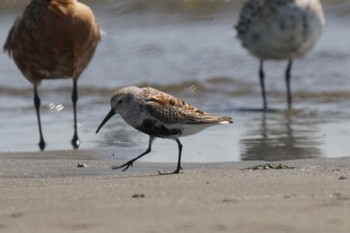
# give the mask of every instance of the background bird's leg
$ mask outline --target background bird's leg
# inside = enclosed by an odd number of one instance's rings
[[[45,141],[44,140],[42,131],[40,115],[40,106],[41,102],[37,91],[37,85],[34,85],[34,103],[36,111],[38,123],[39,128],[40,140],[38,145],[39,145],[40,150],[44,150],[46,145]]]
[[[259,71],[260,83],[262,95],[263,101],[263,110],[266,111],[267,109],[267,104],[265,88],[264,77],[263,62],[264,62],[262,58],[260,61],[260,67]]]
[[[285,75],[286,84],[287,92],[287,98],[288,108],[291,109],[292,105],[292,100],[290,84],[291,74],[291,70],[293,61],[291,58],[288,63],[288,64]]]
[[[121,171],[123,171],[127,170],[130,166],[132,167],[134,162],[145,155],[151,152],[151,147],[154,139],[155,138],[150,136],[149,140],[149,144],[148,147],[145,152],[144,152],[138,156],[124,164],[119,166],[112,166],[112,169],[116,169],[125,168]]]
[[[73,83],[72,98],[73,107],[74,117],[74,133],[73,137],[71,141],[71,143],[74,148],[74,149],[78,149],[79,147],[80,142],[78,137],[77,128],[77,112],[76,107],[78,98],[77,87],[77,80],[75,79],[73,79]]]

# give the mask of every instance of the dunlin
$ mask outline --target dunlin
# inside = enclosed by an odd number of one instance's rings
[[[123,171],[127,170],[137,160],[151,151],[152,142],[156,137],[172,139],[176,141],[178,145],[178,161],[176,170],[171,173],[179,173],[181,169],[181,161],[182,145],[179,138],[197,133],[208,127],[220,124],[228,124],[233,122],[231,117],[215,115],[206,113],[190,105],[182,100],[163,92],[149,87],[141,88],[130,86],[118,90],[114,93],[111,99],[111,109],[98,128],[96,132],[97,134],[101,128],[113,115],[118,114],[131,126],[140,131],[149,135],[149,142],[147,150],[138,156],[120,166],[113,166],[114,169],[123,168]]]
[[[325,21],[322,6],[319,0],[247,0],[241,10],[238,23],[235,27],[237,32],[237,36],[241,41],[243,47],[247,49],[250,53],[260,59],[260,68],[259,72],[263,103],[263,109],[267,110],[267,105],[265,89],[263,63],[265,59],[288,60],[288,65],[285,74],[288,108],[292,108],[292,98],[290,88],[291,71],[293,59],[301,57],[307,53],[315,44],[319,38]]]
[[[73,84],[72,97],[74,116],[74,134],[71,142],[74,148],[78,148],[80,143],[77,132],[77,123],[76,104],[78,99],[77,86],[77,80],[90,61],[100,40],[100,28],[95,18],[93,13],[89,7],[75,0],[32,0],[25,9],[22,16],[18,17],[10,31],[4,46],[4,51],[8,53],[10,57],[12,56],[17,66],[25,77],[34,85],[34,101],[37,117],[40,137],[39,146],[41,150],[44,150],[46,144],[43,136],[40,117],[40,99],[38,94],[37,87],[43,79],[73,78]]]

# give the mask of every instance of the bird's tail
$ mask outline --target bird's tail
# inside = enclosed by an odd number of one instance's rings
[[[222,120],[218,123],[223,124],[229,124],[233,123],[233,121],[232,117],[226,116],[222,116],[220,117],[221,119]]]
[[[225,124],[229,124],[233,123],[233,121],[232,117],[228,116],[214,115],[207,114],[209,115],[205,115],[201,120],[202,123],[214,123]]]

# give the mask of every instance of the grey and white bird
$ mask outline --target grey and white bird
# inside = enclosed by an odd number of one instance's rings
[[[231,117],[210,114],[202,111],[194,107],[180,99],[158,90],[149,87],[141,88],[133,86],[129,86],[117,90],[113,95],[111,99],[111,109],[98,128],[96,132],[97,134],[102,127],[113,115],[118,114],[132,127],[148,135],[149,135],[149,143],[146,151],[122,165],[113,167],[113,169],[123,168],[123,171],[127,170],[137,160],[151,151],[152,142],[157,138],[166,138],[175,140],[178,145],[178,161],[176,169],[173,173],[179,173],[181,169],[181,163],[182,145],[179,138],[197,133],[211,126],[219,124],[229,124],[233,122]]]
[[[285,77],[287,92],[287,98],[288,108],[291,109],[292,105],[292,97],[290,87],[291,71],[293,59],[299,58],[305,55],[315,44],[318,40],[325,22],[324,12],[321,4],[319,0],[246,0],[241,10],[238,22],[235,27],[237,33],[237,37],[241,42],[243,47],[247,49],[252,55],[260,59],[260,68],[259,72],[263,103],[263,110],[267,110],[267,105],[264,78],[264,73],[263,64],[265,59],[282,60],[288,60],[288,65],[285,73]]]

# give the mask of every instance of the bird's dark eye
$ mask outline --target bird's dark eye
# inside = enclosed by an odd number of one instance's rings
[[[121,104],[122,102],[122,100],[120,100],[119,99],[118,104]]]

